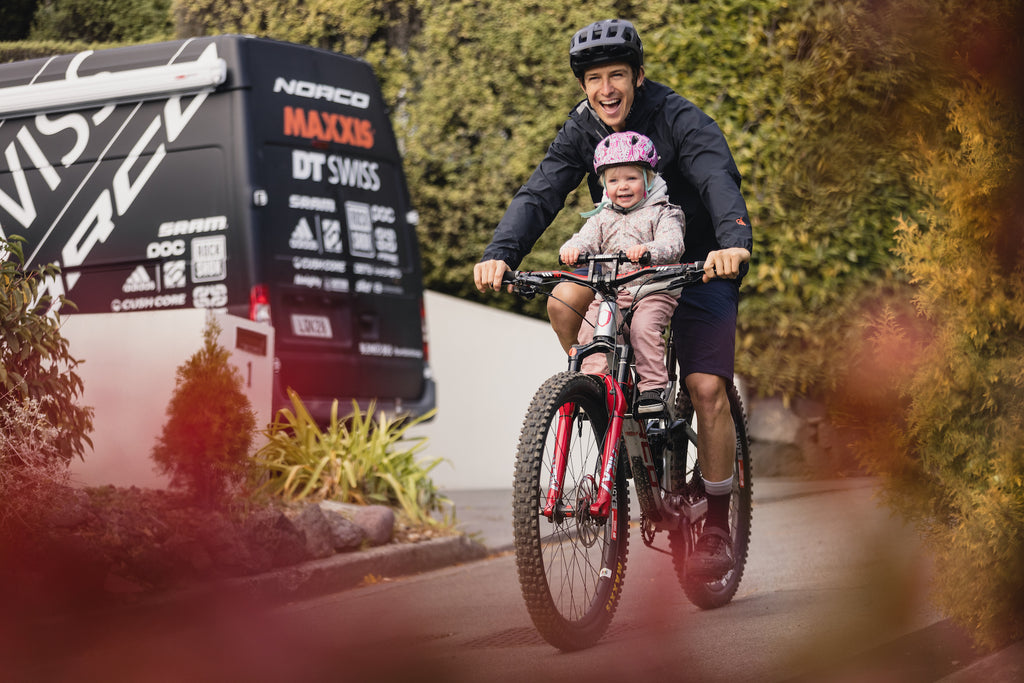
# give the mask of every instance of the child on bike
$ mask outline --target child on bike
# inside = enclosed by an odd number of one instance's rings
[[[604,188],[602,200],[593,211],[583,214],[589,220],[559,250],[561,261],[574,266],[582,253],[625,253],[632,263],[621,266],[620,274],[635,270],[642,256],[649,251],[652,264],[677,263],[684,249],[685,216],[677,205],[669,203],[665,181],[655,172],[658,156],[654,144],[648,137],[631,131],[612,133],[598,144],[594,153],[594,168]],[[640,399],[636,409],[639,414],[655,414],[665,410],[665,388],[668,382],[663,339],[663,333],[676,307],[677,296],[663,292],[644,293],[642,278],[619,292],[618,301],[620,308],[626,310],[640,294],[630,326],[630,335],[639,379]],[[579,343],[587,343],[591,340],[600,302],[595,299],[589,306],[585,318],[588,324],[580,327]],[[590,374],[608,373],[605,354],[595,354],[584,359],[580,370]]]

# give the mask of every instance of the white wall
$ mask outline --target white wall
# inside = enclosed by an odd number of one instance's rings
[[[177,368],[202,347],[206,312],[197,308],[168,311],[112,314],[69,315],[63,319],[62,334],[68,339],[72,356],[86,360],[75,370],[85,385],[81,404],[94,407],[93,451],[87,451],[83,460],[74,459],[71,471],[74,482],[92,486],[107,484],[162,488],[168,483],[155,472],[151,452],[166,420],[166,409],[174,391]],[[272,369],[273,329],[268,325],[260,325],[236,316],[218,314],[214,317],[221,328],[219,344],[232,351],[231,362],[240,370],[259,425],[269,424]],[[267,335],[268,354],[263,356],[235,349],[236,331],[239,326]]]
[[[441,464],[430,473],[437,487],[445,489],[511,488],[517,439],[528,404],[543,381],[566,367],[566,357],[548,323],[428,291],[425,300],[430,347],[430,361],[438,386],[438,413],[434,420],[415,429],[415,435],[427,436],[429,441],[422,453],[423,458],[445,457],[449,462]]]
[[[429,438],[421,457],[447,459],[431,472],[432,479],[442,489],[511,488],[517,438],[529,401],[544,379],[566,368],[565,357],[548,323],[429,291],[425,295],[431,366],[438,386],[438,413],[434,420],[416,428],[412,435]],[[166,419],[166,409],[174,389],[176,368],[201,347],[205,310],[190,309],[157,313],[107,314],[66,317],[63,332],[71,342],[73,356],[89,359],[76,370],[86,386],[82,403],[95,408],[94,450],[72,464],[74,481],[87,485],[107,484],[164,487],[168,483],[154,472],[150,454]],[[261,426],[270,423],[269,398],[272,378],[270,360],[235,350],[231,359],[254,384],[247,389]],[[234,350],[234,326],[255,326],[245,319],[220,314],[221,344]],[[267,335],[272,349],[272,328],[257,326]]]

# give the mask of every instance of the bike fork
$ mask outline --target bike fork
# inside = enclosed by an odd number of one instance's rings
[[[590,506],[590,515],[599,518],[606,518],[610,513],[612,498],[612,489],[615,479],[615,473],[618,456],[618,445],[622,436],[623,422],[623,416],[626,411],[626,400],[616,380],[610,375],[605,375],[606,398],[608,406],[609,422],[603,446],[602,459],[602,468],[597,498]]]
[[[558,423],[555,441],[555,447],[546,500],[543,515],[550,519],[554,517],[559,504],[565,473],[576,408],[575,403],[565,403],[558,408]],[[572,517],[574,510],[570,507],[560,512]]]
[[[612,489],[615,479],[615,470],[618,457],[618,445],[621,439],[623,426],[623,416],[626,410],[626,399],[613,376],[605,375],[606,399],[610,418],[603,445],[601,471],[596,499],[591,502],[588,512],[593,518],[607,518],[611,511],[612,501]],[[558,424],[555,439],[555,446],[543,514],[548,519],[577,516],[578,512],[571,503],[559,504],[561,496],[577,405],[567,402],[558,408]]]

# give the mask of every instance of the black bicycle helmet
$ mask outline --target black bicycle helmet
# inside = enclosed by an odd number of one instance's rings
[[[596,22],[576,32],[571,41],[569,53],[571,69],[578,79],[582,79],[584,73],[591,68],[614,62],[624,62],[630,64],[637,73],[643,64],[643,47],[640,38],[631,22],[618,19],[611,19]]]

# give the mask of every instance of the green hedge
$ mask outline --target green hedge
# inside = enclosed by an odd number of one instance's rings
[[[104,43],[96,44],[72,40],[24,40],[12,42],[0,42],[0,63],[49,57],[56,55],[75,53],[91,49],[100,49],[117,46],[112,43]]]
[[[835,19],[839,12],[806,0],[710,0],[702,3],[601,1],[524,12],[514,3],[480,0],[366,2],[335,0],[314,6],[273,0],[181,0],[175,16],[180,33],[246,32],[343,51],[366,59],[377,69],[406,160],[413,198],[422,220],[419,229],[427,287],[450,294],[540,316],[543,302],[524,303],[510,296],[482,296],[471,286],[471,271],[513,193],[527,178],[571,108],[583,95],[567,67],[567,43],[572,31],[599,16],[630,16],[645,38],[649,77],[669,84],[714,116],[726,133],[742,173],[755,231],[755,258],[742,301],[738,369],[760,392],[793,395],[824,392],[835,383],[834,350],[844,342],[846,322],[875,297],[903,281],[895,264],[893,228],[897,215],[914,216],[922,201],[905,158],[898,150],[866,161],[857,157],[861,136],[879,135],[875,106],[913,88],[914,71],[902,68],[905,48],[869,43],[846,50],[847,27]],[[579,211],[590,207],[586,189],[577,192],[522,266],[544,268],[555,265],[557,246],[580,225]]]
[[[849,36],[868,37],[883,49],[894,47],[902,56],[889,70],[913,73],[894,100],[880,101],[879,128],[861,147],[864,157],[898,151],[914,171],[913,182],[927,201],[896,223],[894,252],[907,279],[914,284],[913,309],[892,307],[874,317],[846,374],[836,398],[867,436],[858,443],[866,464],[881,478],[888,503],[916,522],[936,557],[935,594],[942,609],[968,627],[982,646],[995,647],[1024,637],[1024,424],[1024,237],[1020,219],[1020,200],[1024,186],[1024,87],[1018,73],[1024,57],[1020,28],[1024,27],[1024,8],[1011,0],[935,3],[925,0],[907,0],[881,17],[869,1],[844,3]],[[847,39],[836,50],[856,48],[860,41]]]

